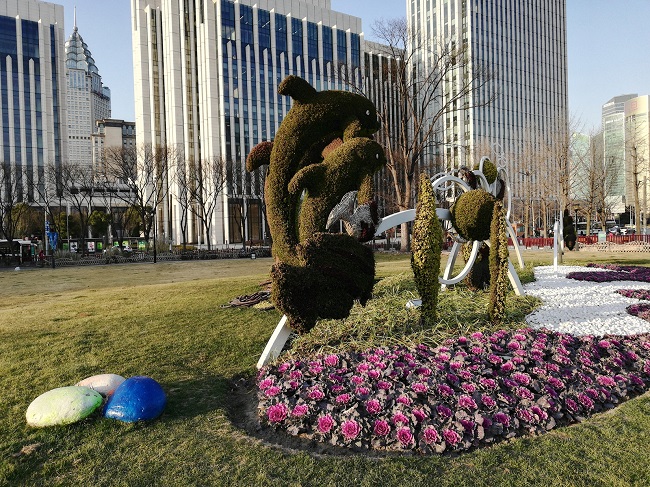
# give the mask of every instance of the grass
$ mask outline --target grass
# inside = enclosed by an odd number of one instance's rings
[[[337,485],[430,485],[433,478],[438,485],[650,485],[648,438],[650,430],[650,398],[647,394],[579,425],[554,431],[541,437],[520,439],[454,457],[389,456],[385,457],[315,455],[268,446],[243,431],[232,421],[241,416],[241,398],[233,392],[233,380],[254,375],[254,366],[280,315],[275,311],[222,308],[232,297],[257,291],[259,282],[267,279],[270,259],[186,262],[0,272],[0,485],[179,485]],[[145,424],[127,424],[95,417],[72,426],[32,429],[25,424],[25,409],[36,396],[52,388],[73,384],[86,376],[109,372],[125,375],[150,375],[162,384],[168,395],[168,405],[161,419]],[[363,329],[367,333],[375,319],[389,312],[402,313],[403,296],[414,291],[399,273],[409,273],[409,260],[403,256],[378,256],[377,276],[396,276],[378,286],[391,305],[375,310]],[[447,328],[483,326],[476,307],[459,306],[453,292],[445,297],[459,309],[446,313]],[[637,263],[638,255],[606,255],[598,261]],[[551,263],[552,253],[525,253],[531,261]],[[595,257],[579,252],[575,262],[593,261]],[[376,340],[391,335],[390,330],[363,339]],[[319,341],[304,348],[311,351],[328,343]],[[408,326],[393,318],[393,327]],[[512,312],[532,305],[526,301]],[[512,315],[513,327],[522,318]],[[410,328],[408,334],[427,333]]]

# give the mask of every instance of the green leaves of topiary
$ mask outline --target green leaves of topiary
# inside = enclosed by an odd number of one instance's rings
[[[505,304],[508,287],[508,278],[509,256],[505,212],[502,201],[497,201],[494,206],[493,216],[491,224],[491,247],[489,255],[490,269],[490,302],[488,311],[491,321],[496,324],[501,323],[505,315]]]
[[[451,220],[454,227],[463,238],[467,240],[486,240],[490,238],[490,224],[496,199],[486,191],[482,189],[477,189],[462,193],[451,209]]]
[[[483,166],[482,171],[487,180],[490,185],[497,179],[498,175],[498,171],[496,165],[490,161],[491,160],[487,158],[483,158]],[[480,166],[480,162],[474,165],[474,170],[479,170]]]
[[[411,265],[413,270],[416,284],[422,301],[421,310],[421,321],[423,325],[432,326],[436,320],[436,311],[438,296],[440,289],[439,277],[441,252],[443,239],[442,229],[436,213],[436,201],[432,186],[427,176],[423,175],[421,177],[413,231]]]

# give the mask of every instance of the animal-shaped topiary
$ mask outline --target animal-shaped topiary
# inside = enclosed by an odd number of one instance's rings
[[[346,141],[327,154],[323,162],[306,166],[296,173],[290,182],[288,188],[290,193],[299,195],[305,190],[307,190],[300,208],[299,225],[299,240],[303,241],[318,232],[325,231],[328,218],[331,210],[347,192],[358,190],[357,200],[359,204],[366,204],[371,202],[373,197],[372,178],[373,174],[383,167],[386,161],[382,147],[375,141],[365,138],[354,138]]]
[[[460,236],[467,240],[486,240],[490,238],[490,225],[494,206],[496,198],[483,189],[476,189],[461,194],[451,209],[451,223],[458,232]]]
[[[263,164],[269,164],[265,187],[265,196],[267,211],[267,219],[273,239],[272,251],[277,261],[298,264],[296,246],[300,241],[298,226],[298,213],[301,194],[288,191],[289,183],[299,171],[305,167],[322,161],[322,151],[338,137],[345,142],[356,137],[369,137],[380,128],[375,107],[369,100],[360,95],[343,91],[328,91],[318,92],[303,79],[292,75],[287,77],[278,87],[278,94],[290,96],[295,102],[278,129],[268,160],[264,150],[258,152],[252,151],[253,156],[247,160],[247,168],[250,172]]]

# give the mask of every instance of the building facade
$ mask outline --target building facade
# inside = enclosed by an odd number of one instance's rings
[[[245,173],[244,164],[247,153],[259,142],[273,139],[280,124],[291,106],[291,99],[277,94],[277,86],[287,75],[294,74],[307,79],[317,90],[345,88],[349,82],[360,84],[362,75],[362,51],[361,19],[330,10],[330,0],[224,0],[193,2],[180,2],[169,0],[134,0],[132,4],[136,121],[139,143],[172,147],[185,159],[188,168],[219,159],[224,162],[227,180],[214,211],[212,230],[209,237],[196,218],[190,218],[186,236],[181,235],[181,222],[187,209],[182,206],[178,179],[171,170],[168,179],[168,196],[158,214],[158,228],[178,244],[184,237],[190,242],[203,242],[207,239],[216,244],[263,240],[265,236],[262,207],[263,177],[261,172],[251,175]]]
[[[429,157],[442,156],[447,168],[471,165],[480,158],[486,146],[492,146],[498,154],[506,156],[515,195],[519,193],[523,185],[531,184],[524,178],[533,178],[533,184],[545,175],[536,172],[518,171],[518,162],[527,146],[537,146],[539,139],[550,139],[560,133],[567,137],[568,128],[566,18],[566,0],[407,0],[407,20],[412,31],[426,39],[428,49],[439,49],[440,43],[465,47],[467,59],[467,73],[445,80],[441,98],[452,96],[462,81],[462,76],[472,77],[473,71],[487,67],[493,75],[493,81],[472,92],[462,100],[440,120],[438,150]],[[432,69],[430,58],[428,54],[420,59],[425,70]]]
[[[111,104],[110,89],[103,85],[101,76],[90,51],[78,31],[75,11],[73,32],[65,44],[67,93],[66,99],[68,119],[68,162],[73,165],[82,165],[90,167],[93,161],[93,153],[91,136],[96,127],[96,120],[111,118]]]
[[[66,101],[64,34],[64,12],[61,6],[34,0],[6,0],[0,3],[0,158],[18,169],[24,175],[22,201],[39,202],[39,193],[29,181],[42,185],[47,167],[60,165],[67,155]]]
[[[99,180],[103,177],[108,178],[110,173],[106,166],[105,153],[105,148],[123,148],[129,150],[136,150],[136,133],[135,122],[128,122],[123,120],[111,119],[101,119],[95,121],[95,129],[91,135],[93,172],[98,176]]]
[[[624,113],[625,117],[625,185],[626,205],[632,207],[633,220],[639,230],[646,227],[650,188],[650,95],[643,95],[625,101]]]

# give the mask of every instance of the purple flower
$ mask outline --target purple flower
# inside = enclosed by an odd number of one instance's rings
[[[488,408],[493,408],[496,406],[496,402],[492,397],[487,395],[482,395],[481,400],[482,404],[486,406]]]
[[[278,371],[279,373],[283,373],[290,368],[291,364],[285,362],[278,367]]]
[[[578,411],[578,405],[575,401],[570,398],[566,398],[565,403],[570,412],[574,412],[574,413]]]
[[[466,393],[471,394],[476,391],[476,386],[473,384],[468,382],[464,382],[466,383],[461,384],[461,387]]]
[[[487,360],[491,363],[495,365],[498,365],[502,363],[503,361],[504,360],[500,357],[494,354],[490,354],[487,356]]]
[[[510,424],[510,417],[506,414],[502,412],[498,412],[493,416],[493,420],[501,424],[505,427],[507,428]]]
[[[438,433],[433,426],[429,426],[423,430],[423,441],[428,445],[439,442],[440,441],[440,437]]]
[[[578,400],[583,406],[589,410],[593,408],[594,404],[592,400],[588,395],[584,394],[579,394],[578,396]]]
[[[365,405],[366,409],[369,414],[375,414],[381,411],[382,409],[381,403],[377,400],[375,399],[371,399],[367,401]]]
[[[494,379],[486,378],[480,378],[479,380],[479,384],[485,388],[488,389],[492,390],[496,388],[497,383]]]
[[[419,422],[423,421],[426,417],[426,413],[421,409],[413,409],[412,414],[413,412],[413,415],[416,419]]]
[[[472,339],[477,340],[481,340],[479,339],[483,338],[483,333],[481,332],[475,332],[470,335]]]
[[[459,407],[470,410],[473,410],[477,408],[477,406],[474,400],[470,396],[466,395],[463,395],[459,397],[458,403]]]
[[[531,408],[531,412],[536,416],[538,420],[545,420],[548,418],[548,414],[544,411],[538,406],[532,406]]]
[[[526,340],[526,336],[520,333],[517,333],[512,336],[513,339],[519,341],[524,341]]]
[[[471,348],[471,352],[476,355],[480,355],[483,351],[483,350],[481,347],[475,346]]]
[[[521,346],[520,346],[519,342],[512,340],[514,341],[510,341],[507,345],[507,348],[512,351],[517,350],[519,350]]]
[[[368,370],[368,376],[372,379],[376,379],[380,376],[380,372],[378,370],[372,369],[373,370]]]
[[[429,390],[427,385],[423,383],[417,382],[412,385],[412,390],[417,393],[425,393]]]
[[[287,417],[288,411],[287,407],[284,404],[280,403],[269,407],[267,411],[267,417],[271,423],[279,423],[283,421]]]
[[[517,387],[515,390],[515,395],[520,398],[523,399],[527,399],[531,400],[534,399],[534,396],[530,390],[524,387]]]
[[[301,404],[295,406],[292,411],[292,415],[296,417],[301,417],[305,415],[308,411],[308,406],[303,404]]]
[[[528,374],[519,372],[515,372],[512,376],[513,379],[520,384],[525,386],[530,384],[531,380],[531,378]]]
[[[454,392],[452,388],[445,384],[440,384],[438,387],[438,392],[443,396],[451,396]]]
[[[351,440],[357,437],[361,430],[361,426],[356,421],[352,420],[347,420],[342,423],[341,427],[341,431],[343,435],[347,440]]]
[[[391,429],[389,423],[383,420],[376,420],[374,424],[373,430],[375,435],[380,436],[385,436],[389,434]]]
[[[436,408],[437,413],[441,416],[447,418],[451,417],[453,414],[452,410],[447,407],[443,405],[438,405]]]
[[[413,441],[413,436],[411,430],[407,427],[402,427],[404,428],[400,428],[397,432],[397,438],[402,445],[406,446],[412,443]]]
[[[516,414],[519,419],[525,422],[530,423],[534,423],[535,419],[529,410],[522,408],[523,409],[518,409],[515,414]]]
[[[609,341],[605,340],[602,340],[598,342],[598,346],[601,348],[605,348],[606,349],[610,347],[611,347],[611,343]]]
[[[472,420],[466,419],[461,419],[460,422],[466,432],[471,433],[473,432],[475,424]]]
[[[451,357],[450,354],[446,353],[439,353],[437,357],[440,361],[446,362],[450,360]]]
[[[366,396],[370,394],[370,390],[369,388],[360,386],[355,389],[355,393],[360,396]]]
[[[564,382],[563,383],[560,379],[553,377],[549,377],[548,382],[549,385],[556,389],[562,389],[565,387]]]
[[[355,375],[351,377],[350,380],[353,384],[358,384],[356,385],[363,383],[364,381],[363,377],[356,375]]]
[[[444,429],[442,432],[442,435],[446,443],[451,446],[454,446],[460,442],[461,438],[461,436],[456,432],[452,430],[448,429]]]
[[[321,373],[323,369],[323,367],[319,364],[314,364],[309,367],[309,372],[313,375],[317,375]]]
[[[291,380],[292,379],[298,379],[302,378],[303,374],[302,373],[300,370],[295,370],[291,371],[289,376]]]
[[[511,362],[506,362],[501,365],[500,370],[505,373],[507,373],[511,372],[514,368],[513,363]]]

